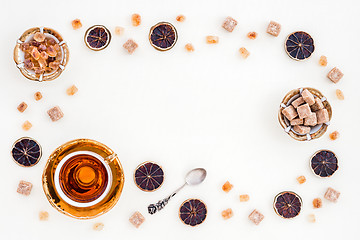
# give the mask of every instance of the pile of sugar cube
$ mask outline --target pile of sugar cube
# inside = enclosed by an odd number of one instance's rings
[[[289,120],[290,124],[295,132],[302,135],[309,134],[312,126],[313,127],[319,124],[323,124],[329,122],[329,112],[325,109],[321,99],[317,97],[314,97],[312,93],[308,89],[304,89],[301,93],[299,97],[292,101],[290,105],[286,107],[282,110],[282,114]]]

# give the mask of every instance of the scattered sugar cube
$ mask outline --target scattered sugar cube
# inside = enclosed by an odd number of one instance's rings
[[[305,176],[300,176],[296,178],[299,184],[302,184],[306,182],[306,180]]]
[[[315,223],[316,221],[315,215],[313,214],[309,214],[308,217],[308,221],[312,223]]]
[[[34,95],[34,99],[37,101],[41,100],[42,99],[42,95],[41,92],[36,92]]]
[[[42,221],[47,221],[49,217],[49,213],[46,211],[40,211],[39,214],[39,220]]]
[[[304,119],[304,125],[307,126],[316,126],[317,124],[317,120],[316,113],[311,113],[309,116]]]
[[[48,114],[53,122],[57,121],[63,117],[64,115],[64,114],[58,106],[56,106],[47,111]]]
[[[291,126],[300,125],[302,125],[304,120],[305,119],[296,118],[292,120],[291,119],[290,124]]]
[[[327,76],[332,82],[337,83],[338,83],[343,76],[344,74],[336,67],[334,67],[328,74]]]
[[[145,221],[145,219],[141,213],[137,211],[130,217],[129,221],[137,228]]]
[[[253,223],[257,225],[264,219],[264,215],[260,213],[260,212],[255,209],[248,217]]]
[[[287,107],[282,110],[282,114],[290,121],[296,117],[298,116],[297,112],[293,106],[291,105]]]
[[[322,206],[322,200],[319,198],[315,198],[313,201],[313,207],[316,208],[321,208]]]
[[[309,90],[305,89],[304,89],[301,94],[305,102],[309,104],[310,106],[314,104],[315,102],[315,100],[313,94],[311,94]]]
[[[281,25],[279,23],[272,21],[271,20],[267,28],[267,33],[276,37],[280,34],[281,29]]]
[[[245,202],[249,201],[249,197],[250,199],[249,195],[245,194],[239,196],[240,200],[240,202]]]
[[[327,57],[325,56],[321,56],[319,60],[319,65],[322,66],[327,66]]]
[[[80,29],[82,27],[82,23],[81,23],[80,19],[76,19],[72,21],[72,26],[74,30]]]
[[[227,193],[233,188],[233,185],[228,182],[230,181],[226,181],[224,185],[222,186],[222,190]]]
[[[315,103],[311,106],[311,110],[314,112],[318,111],[319,110],[324,109],[324,106],[322,102],[319,98],[316,97],[315,99]]]
[[[248,38],[252,40],[256,39],[258,34],[255,32],[249,32],[247,35]]]
[[[335,140],[339,138],[340,136],[339,132],[337,131],[335,131],[331,133],[330,132],[329,136],[331,140]]]
[[[24,102],[23,102],[19,104],[17,108],[19,112],[23,112],[27,109],[28,105]]]
[[[219,37],[217,36],[207,36],[206,38],[206,42],[209,44],[217,44],[219,41]]]
[[[184,22],[186,18],[184,15],[179,15],[176,17],[176,21],[180,22]]]
[[[22,129],[26,131],[28,131],[32,126],[31,122],[30,122],[26,120],[22,125]]]
[[[223,211],[222,212],[221,214],[224,220],[226,220],[232,217],[233,217],[233,212],[231,208],[230,208],[228,209],[227,209]]]
[[[250,53],[246,48],[242,47],[239,49],[239,51],[240,53],[243,58],[246,59],[250,54]]]
[[[31,192],[33,186],[32,183],[21,180],[19,183],[17,190],[17,192],[26,196],[28,196]]]
[[[186,44],[185,47],[186,51],[191,52],[193,52],[195,50],[192,44],[190,43]]]
[[[336,95],[338,100],[344,100],[344,96],[343,92],[339,89],[336,89]]]
[[[138,46],[138,45],[134,40],[130,39],[128,41],[124,43],[123,47],[128,51],[128,53],[132,54],[136,49]]]
[[[296,108],[302,104],[305,103],[305,99],[304,101],[303,97],[300,97],[296,99],[291,103],[294,107],[295,108]]]
[[[295,132],[296,132],[303,135],[310,133],[311,128],[306,126],[299,125],[295,125],[293,128]]]
[[[230,17],[227,17],[223,23],[222,27],[226,30],[230,32],[232,32],[236,26],[238,24],[236,20]]]
[[[115,28],[115,34],[119,36],[123,34],[125,29],[123,27],[117,26]]]
[[[132,21],[132,25],[135,26],[135,27],[140,25],[141,23],[141,16],[138,14],[132,14],[132,18],[131,16]]]
[[[300,119],[306,118],[307,117],[312,113],[310,108],[309,104],[305,103],[307,104],[302,105],[297,108],[297,112],[299,116]]]
[[[326,109],[322,109],[315,112],[316,113],[317,121],[318,124],[321,124],[329,122],[329,115],[327,110]]]
[[[326,192],[324,196],[324,198],[332,202],[336,202],[338,199],[340,195],[340,192],[337,191],[329,187]]]
[[[97,224],[96,222],[93,226],[93,230],[98,231],[99,231],[103,230],[104,226],[104,224],[99,222]]]
[[[71,96],[75,94],[78,90],[78,88],[74,85],[70,86],[66,91],[67,95]]]

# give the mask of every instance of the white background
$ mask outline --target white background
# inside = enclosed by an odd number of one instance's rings
[[[0,42],[1,87],[0,166],[0,239],[13,239],[175,239],[336,239],[340,238],[359,239],[359,159],[357,155],[359,128],[359,70],[360,34],[359,30],[359,1],[256,1],[252,0],[214,1],[205,0],[153,1],[23,1],[4,1],[1,8],[2,35]],[[59,213],[50,206],[42,190],[41,179],[43,169],[50,153],[61,144],[76,138],[91,138],[106,144],[118,154],[125,171],[126,182],[119,202],[110,212],[96,219],[83,221],[73,219]],[[70,47],[70,61],[64,73],[53,82],[36,83],[25,79],[15,66],[12,56],[16,39],[27,29],[36,26],[46,26],[59,30]],[[320,139],[309,142],[297,142],[284,133],[277,120],[279,103],[287,92],[295,88],[307,86],[317,88],[327,97],[333,107],[333,117],[327,133]],[[155,193],[146,193],[139,190],[133,182],[133,171],[138,164],[149,159],[163,165],[166,176],[163,186]],[[9,153],[13,142],[21,136],[31,136],[39,141],[43,149],[43,156],[39,164],[31,168],[21,168],[13,162]],[[163,211],[153,216],[146,214],[147,205],[164,197],[183,183],[186,172],[196,166],[208,169],[208,177],[202,185],[185,189],[175,197]],[[286,36],[295,30],[303,30],[311,34],[315,41],[316,49],[312,57],[304,62],[293,61],[286,54],[283,47]],[[178,30],[179,39],[175,47],[167,52],[159,52],[151,47],[147,38],[150,27],[162,20],[172,22]],[[95,52],[87,49],[83,41],[85,30],[95,24],[104,24],[113,32],[115,25],[126,27],[124,35],[119,37],[114,34],[111,43],[105,51]],[[339,156],[340,168],[331,179],[318,179],[309,169],[309,158],[316,151],[323,148],[332,150]],[[274,195],[284,190],[293,190],[303,198],[304,204],[300,216],[292,220],[285,220],[276,215],[272,207]],[[178,208],[183,201],[190,197],[201,198],[208,206],[208,217],[203,224],[194,229],[182,224],[178,217]],[[342,192],[337,204],[324,200],[322,209],[312,209],[312,198],[322,197],[329,186]],[[34,185],[31,195],[27,197],[15,192],[20,179],[31,181]],[[138,230],[129,223],[128,218],[137,209],[146,216],[146,221]],[[58,104],[66,115],[58,122],[51,122],[45,111]],[[333,66],[339,67],[346,76],[336,85],[327,79],[326,75]],[[276,39],[265,32],[270,19],[282,24],[281,34]],[[228,33],[220,27],[226,16],[233,16],[239,23],[234,32]],[[255,207],[266,216],[259,226],[255,226],[247,217]],[[132,56],[121,47],[128,38],[132,38],[140,45]],[[132,27],[130,18],[133,13],[140,13],[143,19],[140,27]],[[220,44],[207,46],[204,38],[208,35],[220,36]],[[232,207],[235,217],[225,221],[221,218],[221,210]],[[227,180],[234,184],[234,188],[229,194],[223,193],[220,186]],[[240,57],[238,49],[244,46],[252,53],[246,61]],[[66,89],[73,84],[79,88],[79,92],[73,97],[66,96]],[[80,30],[72,30],[71,21],[79,17],[84,25]],[[37,214],[42,210],[48,211],[50,215],[48,222],[40,222]],[[318,60],[321,55],[327,55],[329,63],[327,67],[319,67]],[[102,232],[95,232],[91,228],[96,221],[106,224]],[[340,139],[332,142],[327,135],[337,129],[341,135]],[[30,131],[24,132],[20,127],[26,119],[34,125]],[[346,101],[338,101],[334,93],[337,88],[343,90]],[[23,113],[19,113],[16,108],[24,100],[30,107]],[[238,195],[250,194],[250,202],[240,204]],[[190,41],[195,47],[195,52],[187,53],[183,46]],[[308,181],[301,186],[295,181],[298,175],[305,175]],[[250,30],[260,34],[254,41],[245,38]],[[32,96],[37,91],[42,91],[44,98],[37,103]],[[175,21],[177,14],[185,14],[186,20],[183,24]],[[313,212],[318,222],[309,224],[306,217]]]

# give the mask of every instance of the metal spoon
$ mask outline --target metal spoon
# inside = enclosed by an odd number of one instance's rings
[[[159,211],[165,207],[170,199],[176,195],[179,191],[187,185],[194,186],[192,185],[197,185],[203,182],[206,177],[207,173],[205,169],[201,168],[196,168],[187,173],[187,174],[185,178],[185,183],[179,188],[166,198],[157,202],[156,204],[150,204],[148,207],[148,211],[151,215]]]

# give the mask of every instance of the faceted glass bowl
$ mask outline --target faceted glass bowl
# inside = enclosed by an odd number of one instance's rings
[[[109,148],[103,144],[93,140],[87,139],[77,139],[66,143],[57,148],[50,156],[44,170],[42,179],[43,189],[48,200],[52,206],[60,212],[68,216],[79,219],[89,219],[97,217],[107,212],[116,205],[119,199],[124,185],[124,172],[120,162],[116,154]],[[56,186],[55,172],[58,167],[60,162],[68,155],[79,151],[85,151],[92,152],[102,157],[110,169],[112,177],[110,184],[110,188],[100,202],[98,202],[93,205],[83,207],[75,206],[62,198],[60,193],[61,189],[57,189]]]
[[[40,27],[36,27],[27,30],[21,35],[16,44],[14,50],[13,57],[17,67],[24,76],[29,79],[35,81],[50,81],[55,79],[60,76],[60,75],[64,70],[68,62],[69,58],[69,50],[67,45],[64,41],[61,35],[56,31],[50,28],[43,27],[39,28]],[[29,41],[37,32],[42,32],[48,37],[52,37],[60,46],[62,53],[62,58],[60,62],[60,66],[57,70],[50,73],[45,73],[37,76],[34,71],[26,69],[24,66],[24,52],[20,48],[21,43]]]
[[[316,139],[320,137],[326,132],[328,125],[326,124],[322,124],[321,126],[317,126],[313,127],[310,133],[311,140]],[[300,88],[291,91],[285,96],[281,103],[287,106],[297,97],[295,96],[300,96]],[[281,112],[283,108],[280,105],[278,113],[278,119],[280,124],[284,130],[288,128],[290,124],[289,123],[289,122]],[[291,130],[286,133],[288,134],[294,139],[300,141],[305,141],[309,140],[306,135],[301,135]],[[315,89],[306,87],[301,89],[307,89],[311,93],[322,100],[325,96],[319,91]],[[322,102],[324,106],[324,108],[328,111],[329,115],[329,123],[331,120],[332,114],[332,110],[330,104],[327,100],[326,100]]]

